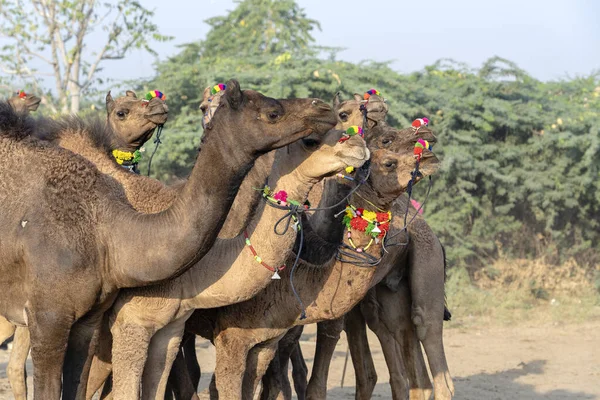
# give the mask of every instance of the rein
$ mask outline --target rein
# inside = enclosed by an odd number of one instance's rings
[[[150,176],[151,170],[151,166],[153,158],[159,146],[162,142],[160,139],[164,125],[159,125],[157,129],[157,134],[155,138],[153,143],[155,143],[155,147],[149,159],[147,176]]]

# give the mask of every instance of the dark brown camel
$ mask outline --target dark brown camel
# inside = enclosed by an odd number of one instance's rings
[[[64,398],[74,398],[79,379],[87,370],[79,360],[89,353],[92,336],[102,312],[111,304],[119,288],[140,286],[160,282],[184,271],[208,251],[233,200],[233,195],[256,157],[262,153],[287,144],[311,133],[314,129],[325,130],[333,125],[331,107],[317,100],[274,100],[251,91],[242,92],[236,81],[230,81],[220,109],[203,139],[204,145],[190,178],[172,207],[161,213],[153,215],[138,214],[127,202],[122,189],[113,179],[100,173],[86,160],[68,151],[31,138],[32,124],[17,115],[5,102],[0,109],[0,149],[2,153],[0,164],[4,184],[0,189],[0,203],[5,211],[0,218],[7,239],[0,244],[1,275],[9,278],[0,285],[0,313],[12,322],[29,326],[34,364],[34,398],[42,399],[60,398],[61,374],[65,354],[75,361],[65,363],[64,375],[65,391]],[[89,130],[82,122],[68,123],[71,130]],[[78,290],[68,290],[75,282]],[[80,386],[85,394],[86,380]],[[170,240],[178,246],[167,245]]]
[[[214,342],[217,348],[216,382],[219,389],[219,395],[226,399],[251,398],[255,386],[267,367],[276,349],[278,341],[290,327],[339,317],[349,311],[386,272],[376,267],[364,268],[333,259],[329,264],[316,268],[306,267],[298,268],[294,280],[306,309],[307,319],[299,319],[300,308],[292,293],[289,281],[289,270],[284,272],[287,278],[270,285],[251,300],[217,310],[217,316]],[[358,207],[386,209],[396,197],[405,190],[414,164],[412,150],[416,138],[410,137],[397,145],[396,151],[380,150],[372,154],[372,172],[367,183],[361,187],[351,199],[352,204],[356,203]],[[427,176],[435,171],[437,163],[432,153],[427,152],[422,162],[422,173]],[[356,246],[364,248],[370,240],[352,229],[352,237]],[[377,257],[383,243],[374,243],[366,252]],[[330,254],[335,257],[337,246],[333,245]],[[247,368],[248,372],[242,389],[242,379]],[[306,246],[309,250],[315,244],[311,242]],[[197,311],[195,315],[203,312]]]

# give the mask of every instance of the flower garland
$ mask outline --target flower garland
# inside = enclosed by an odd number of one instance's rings
[[[112,154],[118,164],[122,165],[126,163],[125,165],[132,164],[136,164],[140,161],[142,156],[140,150],[135,150],[134,152],[122,151],[116,149],[112,151]]]
[[[310,203],[307,199],[303,204],[295,200],[288,200],[288,194],[283,190],[274,193],[269,186],[265,186],[265,187],[261,189],[263,197],[273,203],[283,206],[294,205],[299,207],[301,206],[305,209],[310,209]]]
[[[347,234],[348,240],[352,247],[358,252],[362,252],[367,250],[371,246],[373,242],[379,243],[380,239],[384,238],[390,228],[390,224],[392,217],[391,212],[375,212],[367,210],[363,208],[357,208],[351,205],[347,205],[345,212],[345,215],[342,222],[348,230]],[[350,230],[352,229],[360,231],[371,237],[371,239],[367,245],[363,249],[354,245]]]

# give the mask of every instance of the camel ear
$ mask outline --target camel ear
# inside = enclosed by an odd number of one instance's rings
[[[111,92],[110,90],[107,94],[106,99],[106,104],[107,114],[110,115],[114,110],[115,106],[115,102],[113,98],[112,97]]]
[[[209,97],[211,96],[211,87],[206,87],[204,90],[203,94],[203,98],[202,103],[207,102]]]
[[[354,98],[356,101],[360,101],[359,102],[363,100],[363,96],[360,95],[356,93],[354,94]]]
[[[224,96],[225,96],[229,105],[233,109],[237,109],[241,106],[243,99],[243,94],[240,88],[239,82],[234,79],[227,82]]]
[[[333,106],[334,110],[338,110],[341,103],[340,96],[340,92],[336,92],[336,93],[333,99]]]
[[[137,99],[137,96],[135,92],[130,90],[128,90],[127,89],[126,94],[127,97],[131,97]]]

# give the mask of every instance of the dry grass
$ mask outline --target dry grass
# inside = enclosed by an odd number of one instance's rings
[[[596,280],[600,271],[600,265],[592,271],[583,268],[571,261],[559,266],[551,266],[540,260],[500,260],[476,273],[473,280],[464,268],[455,268],[450,271],[446,287],[448,302],[453,315],[453,320],[447,327],[469,326],[476,323],[497,324],[529,323],[533,324],[546,323],[579,323],[592,320],[600,320],[600,295]]]

